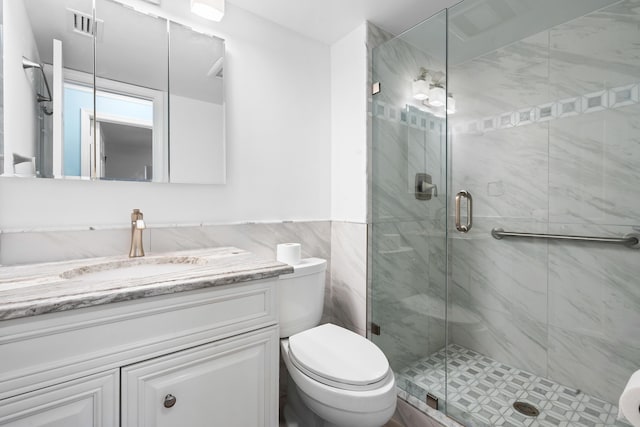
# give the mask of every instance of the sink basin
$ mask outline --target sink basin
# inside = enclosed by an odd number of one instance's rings
[[[197,266],[207,265],[206,260],[198,257],[158,257],[150,258],[136,258],[121,260],[89,265],[75,268],[64,272],[60,274],[60,278],[73,280],[74,279],[98,281],[106,281],[122,279],[132,279],[180,272],[190,270]]]

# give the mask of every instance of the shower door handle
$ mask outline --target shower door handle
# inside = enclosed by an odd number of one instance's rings
[[[456,194],[455,199],[455,224],[456,228],[459,232],[466,233],[472,228],[472,224],[473,202],[471,194],[467,190],[462,190]],[[467,219],[465,225],[461,224],[461,202],[464,197],[467,201]]]

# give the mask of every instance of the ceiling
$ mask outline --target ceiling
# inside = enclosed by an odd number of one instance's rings
[[[327,44],[333,44],[354,29],[364,21],[368,21],[393,34],[397,35],[426,19],[446,7],[450,7],[460,0],[226,0],[230,3],[298,33]]]

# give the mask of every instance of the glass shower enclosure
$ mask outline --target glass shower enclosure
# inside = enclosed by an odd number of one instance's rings
[[[640,264],[637,249],[640,170],[640,0],[466,0],[373,49],[371,74],[382,90],[372,98],[372,222],[370,230],[371,339],[385,352],[395,372],[401,397],[428,413],[434,407],[468,426],[602,426],[629,425],[617,418],[617,400],[631,374],[640,367]],[[548,235],[599,237],[601,241],[548,239]]]

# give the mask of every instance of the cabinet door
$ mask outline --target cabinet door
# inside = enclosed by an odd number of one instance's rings
[[[0,401],[0,426],[21,427],[117,427],[119,423],[119,369],[102,373],[55,385]]]
[[[222,426],[226,427],[277,426],[278,408],[277,380],[278,376],[278,331],[276,326],[171,354],[122,368],[122,427],[197,427]]]

